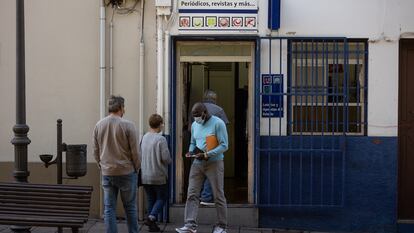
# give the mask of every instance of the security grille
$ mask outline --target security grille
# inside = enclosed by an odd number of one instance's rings
[[[346,135],[366,135],[366,61],[367,57],[366,42],[349,41],[345,38],[295,38],[267,37],[260,39],[260,77],[256,79],[256,112],[256,142],[257,194],[259,206],[268,206],[329,207],[342,206],[344,201],[345,175],[345,155]]]

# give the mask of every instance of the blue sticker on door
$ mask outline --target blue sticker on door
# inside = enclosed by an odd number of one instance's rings
[[[262,117],[268,117],[279,118],[283,117],[283,74],[262,74]]]

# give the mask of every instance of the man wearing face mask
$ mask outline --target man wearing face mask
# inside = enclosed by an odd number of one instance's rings
[[[224,169],[223,154],[228,148],[228,137],[225,123],[219,118],[215,116],[211,116],[208,112],[206,106],[202,103],[196,103],[192,109],[192,115],[195,121],[191,125],[191,139],[189,148],[189,152],[186,157],[196,157],[193,163],[190,170],[188,191],[184,217],[185,225],[180,228],[175,228],[178,233],[196,233],[197,229],[197,216],[199,205],[199,196],[205,177],[209,180],[212,188],[217,214],[217,223],[214,229],[213,233],[226,233],[227,221],[227,206],[224,194]]]
[[[102,185],[104,192],[104,217],[106,232],[111,233],[117,232],[116,212],[116,206],[118,193],[120,193],[124,208],[127,221],[128,233],[137,233],[138,229],[136,199],[137,171],[140,167],[140,162],[138,158],[138,149],[135,125],[131,122],[122,118],[125,112],[124,102],[124,98],[120,96],[111,96],[109,100],[109,105],[108,107],[109,115],[98,122],[95,127],[93,134],[93,141],[94,155],[102,174]]]
[[[217,105],[217,95],[214,91],[210,90],[206,90],[204,93],[203,98],[203,103],[206,107],[209,114],[215,116],[219,117],[220,119],[224,121],[225,125],[230,123],[224,111],[221,107]],[[200,204],[206,206],[214,206],[214,200],[210,183],[209,183],[208,179],[205,179],[202,189],[200,200]]]

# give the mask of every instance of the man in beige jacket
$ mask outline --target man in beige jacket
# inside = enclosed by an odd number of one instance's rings
[[[102,176],[102,184],[104,191],[104,218],[106,229],[106,233],[117,233],[116,212],[116,206],[118,193],[119,191],[125,210],[128,229],[129,233],[138,233],[136,198],[137,172],[140,166],[140,162],[138,158],[138,151],[136,131],[134,124],[131,122],[122,118],[125,112],[124,102],[124,98],[117,96],[111,96],[109,100],[109,105],[108,107],[109,115],[99,121],[96,125],[93,133],[94,147],[94,156],[101,170]]]

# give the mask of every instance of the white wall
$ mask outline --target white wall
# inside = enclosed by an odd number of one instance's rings
[[[14,1],[1,1],[0,4],[0,75],[0,98],[2,102],[0,106],[1,110],[0,115],[0,161],[14,161],[14,148],[10,141],[13,137],[12,128],[15,123],[15,80],[15,63],[16,65],[15,47],[15,10]],[[10,27],[9,25],[13,25],[14,27]]]
[[[99,119],[99,0],[92,1],[76,0],[69,1],[61,0],[37,0],[35,1],[25,1],[26,63],[26,79],[27,123],[30,128],[28,135],[32,142],[28,147],[28,159],[32,162],[40,162],[38,155],[42,153],[49,153],[56,154],[56,119],[63,118],[63,141],[70,144],[88,143],[88,161],[93,162],[91,138],[94,125]],[[15,121],[15,1],[7,0],[0,0],[0,98],[2,99],[0,115],[0,161],[14,161],[14,148],[10,141],[14,136],[12,129]],[[124,117],[138,124],[138,76],[140,21],[140,12],[134,12],[133,14],[121,16],[115,14],[114,51],[114,94],[119,94],[125,97],[127,113]],[[144,37],[146,58],[145,59],[145,106],[144,121],[146,126],[147,117],[155,111],[155,27],[155,9],[153,1],[146,1],[145,12],[145,32]],[[108,24],[112,10],[107,8]]]

